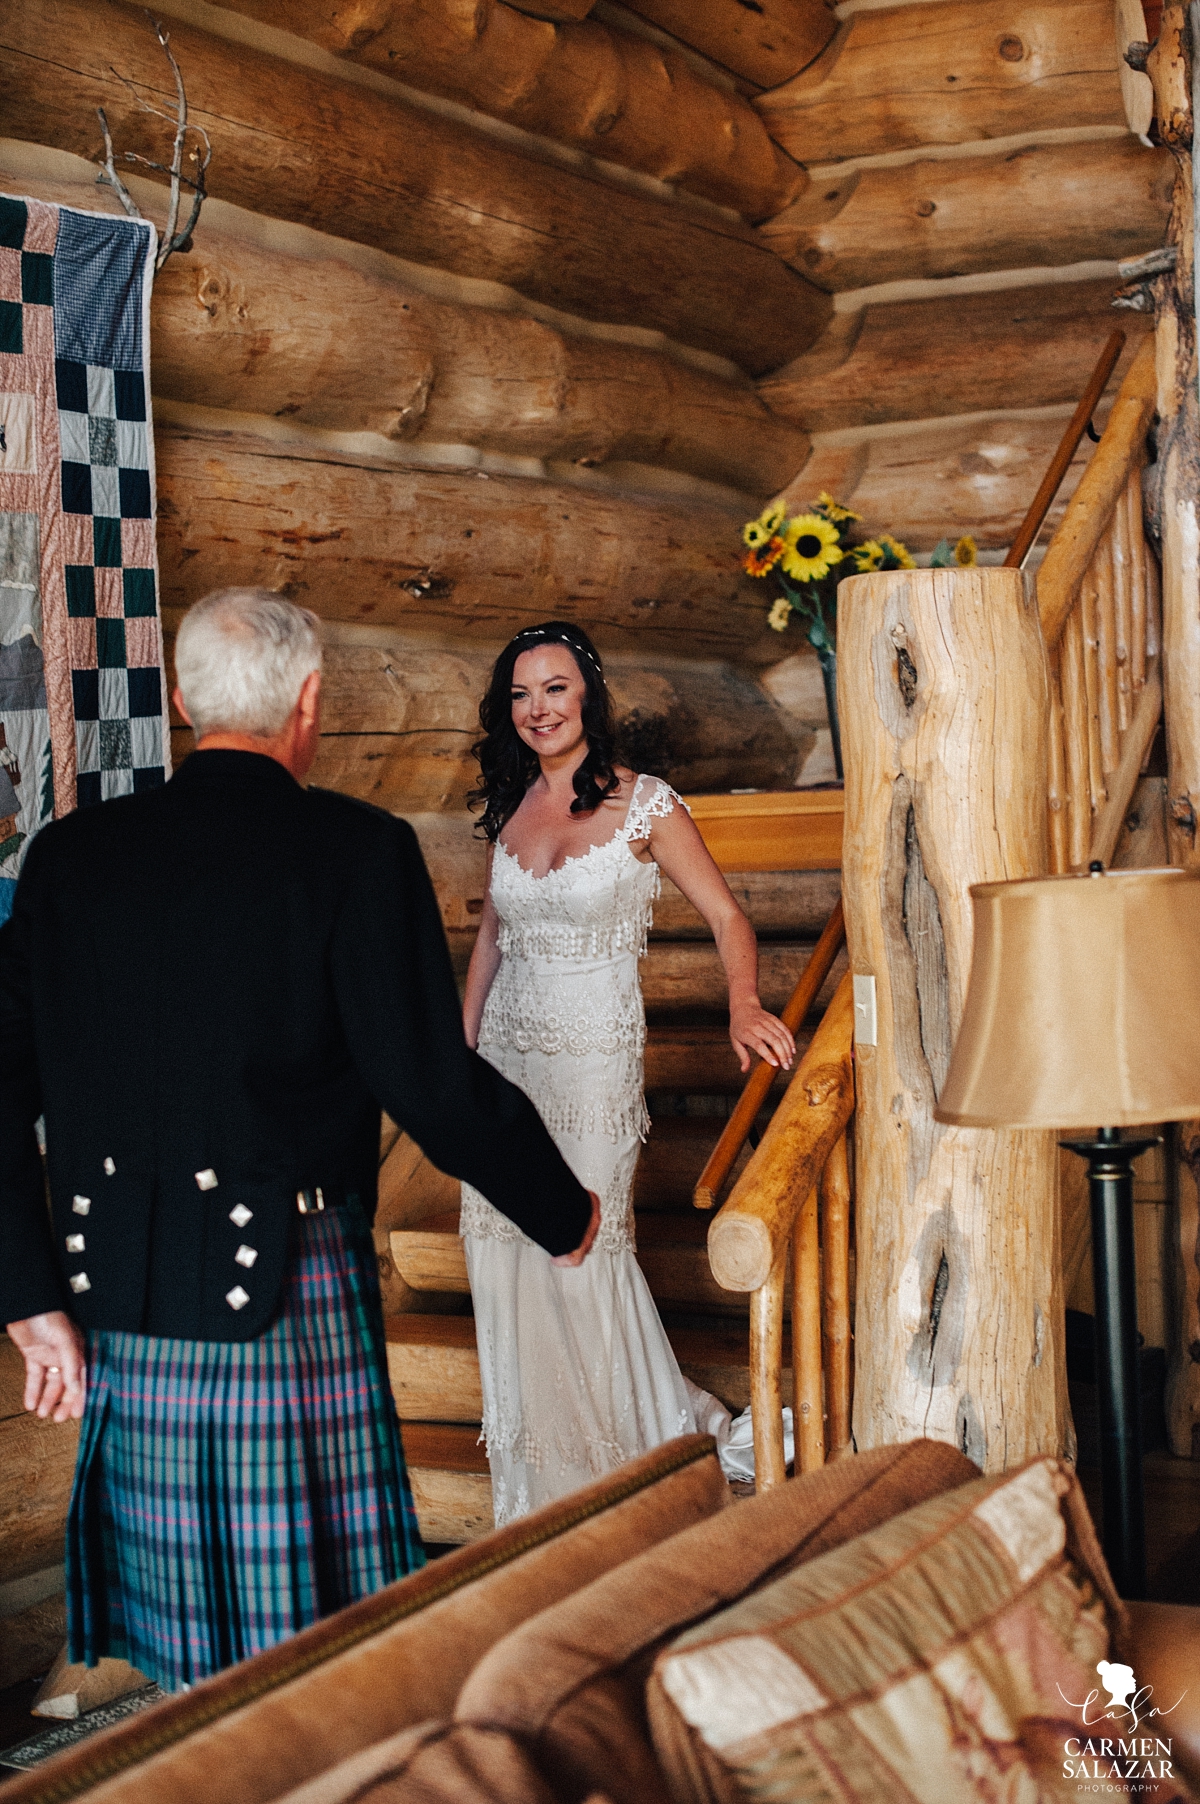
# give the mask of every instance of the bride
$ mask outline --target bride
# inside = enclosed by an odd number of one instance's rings
[[[729,986],[731,1040],[745,1071],[754,1052],[775,1066],[790,1066],[795,1050],[790,1031],[758,1002],[756,937],[677,795],[661,780],[615,766],[611,707],[598,654],[582,628],[554,621],[521,631],[498,657],[481,709],[480,784],[470,800],[485,803],[482,825],[489,844],[486,896],[464,993],[467,1040],[532,1099],[569,1165],[601,1202],[600,1228],[590,1254],[576,1268],[554,1263],[476,1191],[463,1185],[461,1225],[476,1319],[483,1394],[483,1429],[492,1475],[496,1526],[560,1497],[663,1441],[698,1428],[726,1437],[730,1418],[719,1403],[682,1376],[635,1256],[631,1189],[641,1141],[648,1127],[641,1070],[646,1027],[637,971],[663,871],[710,923]]]

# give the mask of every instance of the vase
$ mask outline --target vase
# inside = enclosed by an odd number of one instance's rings
[[[835,649],[816,648],[822,673],[836,775],[839,781],[844,779],[837,698],[837,654]]]

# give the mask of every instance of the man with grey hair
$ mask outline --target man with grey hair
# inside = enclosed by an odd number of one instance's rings
[[[26,1406],[46,1418],[83,1417],[66,1544],[71,1659],[122,1656],[172,1690],[193,1682],[399,1577],[422,1560],[390,1391],[372,1237],[381,1107],[447,1172],[471,1182],[560,1263],[578,1264],[596,1234],[598,1206],[567,1168],[529,1101],[466,1045],[440,916],[412,829],[370,806],[302,785],[318,749],[322,655],[316,617],[267,591],[226,589],[197,602],[178,632],[176,703],[197,732],[198,748],[166,787],[84,809],[45,828],[33,842],[0,943],[0,1315],[27,1362]],[[48,1215],[34,1124],[44,1114],[51,1209]]]

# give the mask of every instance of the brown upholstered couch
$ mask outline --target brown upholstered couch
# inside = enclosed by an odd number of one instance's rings
[[[690,1436],[668,1444],[576,1495],[458,1551],[276,1648],[99,1736],[2,1788],[5,1804],[233,1804],[398,1804],[427,1799],[630,1804],[669,1796],[648,1729],[643,1696],[653,1659],[675,1636],[794,1568],[977,1476],[974,1466],[945,1443],[921,1441],[851,1457],[733,1507],[708,1436]],[[1134,1605],[1121,1653],[1161,1695],[1190,1694],[1171,1720],[1181,1770],[1200,1783],[1200,1610]]]

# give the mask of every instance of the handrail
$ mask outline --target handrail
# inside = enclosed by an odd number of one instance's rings
[[[723,1288],[742,1292],[758,1290],[769,1279],[776,1260],[787,1246],[798,1210],[816,1183],[832,1148],[843,1131],[853,1108],[852,1038],[854,1017],[852,979],[848,973],[840,984],[760,1143],[730,1196],[710,1225],[708,1236],[709,1257],[714,1276]]]
[[[845,1452],[849,1441],[849,1184],[845,1132],[854,1104],[852,1053],[854,1011],[852,978],[845,975],[757,1150],[708,1231],[709,1263],[715,1278],[726,1289],[750,1292],[750,1378],[757,1489],[763,1492],[785,1479],[782,1409],[783,1306],[790,1246],[794,1264],[792,1324],[797,1471],[809,1470],[825,1462],[822,1369],[822,1322],[826,1351],[824,1392],[828,1399],[833,1454]],[[822,1311],[822,1287],[832,1307]]]
[[[706,1210],[712,1209],[723,1185],[740,1154],[778,1070],[763,1060],[753,1070],[692,1193],[695,1208]],[[780,1018],[795,1033],[808,1013],[845,940],[845,922],[840,896]]]
[[[1033,547],[1077,449],[1097,407],[1126,342],[1126,334],[1118,329],[1111,334],[1104,347],[1089,382],[1004,561],[1004,567],[1020,568]]]
[[[1155,408],[1156,389],[1154,337],[1150,334],[1131,363],[1094,454],[1049,545],[1038,574],[1039,614],[1048,651],[1057,646],[1090,564],[1136,463],[1145,456],[1145,436]]]

